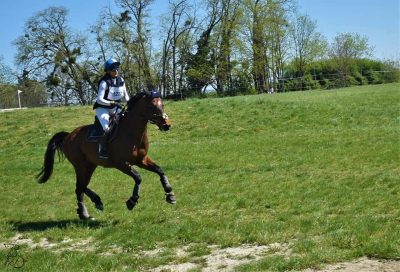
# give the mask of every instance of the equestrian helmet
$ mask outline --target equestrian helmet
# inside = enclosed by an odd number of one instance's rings
[[[107,71],[118,70],[120,65],[120,61],[119,63],[116,59],[113,58],[111,58],[107,60],[104,64],[104,69],[107,73]]]

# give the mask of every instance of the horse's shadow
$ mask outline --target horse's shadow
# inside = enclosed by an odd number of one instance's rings
[[[95,229],[100,228],[104,226],[109,225],[109,223],[101,221],[85,221],[77,219],[70,220],[58,220],[54,221],[50,220],[46,221],[34,221],[30,222],[14,221],[7,222],[12,226],[13,230],[21,232],[25,232],[38,231],[38,232],[43,231],[50,229],[65,229],[69,227],[77,227]]]

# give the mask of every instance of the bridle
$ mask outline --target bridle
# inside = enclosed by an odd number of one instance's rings
[[[165,120],[167,120],[169,118],[167,114],[164,112],[161,114],[153,114],[152,116],[153,118],[148,119],[149,122],[153,124],[157,124],[156,123],[155,119],[162,118]]]

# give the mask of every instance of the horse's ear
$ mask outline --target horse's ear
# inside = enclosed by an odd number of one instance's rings
[[[144,93],[147,99],[148,98],[152,98],[151,92],[146,90],[145,92],[144,90]]]
[[[160,98],[161,96],[160,92],[158,92],[154,90],[151,92],[151,97],[154,98]]]
[[[150,98],[151,99],[155,98],[159,98],[161,97],[160,93],[154,90],[150,91],[144,91],[144,92],[146,96],[146,98]]]

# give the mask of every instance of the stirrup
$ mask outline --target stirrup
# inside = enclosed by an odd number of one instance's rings
[[[106,160],[109,159],[108,155],[100,154],[99,153],[99,158],[102,159]]]
[[[103,145],[102,147],[102,144],[99,144],[99,150],[98,154],[100,159],[108,159],[108,153],[105,149]]]

